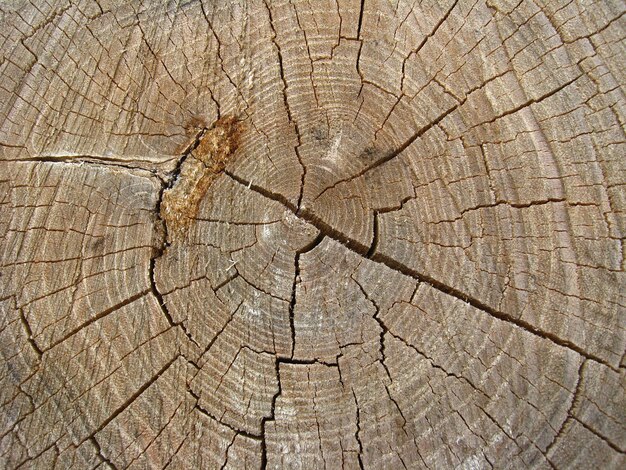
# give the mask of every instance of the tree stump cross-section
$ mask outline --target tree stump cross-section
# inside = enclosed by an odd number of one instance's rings
[[[626,464],[626,296],[624,239],[626,231],[626,4],[622,1],[534,1],[224,0],[216,1],[0,0],[0,356],[0,468],[204,468],[463,468],[624,468]]]

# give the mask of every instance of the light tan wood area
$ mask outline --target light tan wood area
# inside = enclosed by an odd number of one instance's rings
[[[624,237],[626,233],[626,3],[622,0],[445,0],[405,1],[361,0],[49,1],[0,0],[0,468],[112,469],[359,469],[610,469],[626,468],[626,294]]]

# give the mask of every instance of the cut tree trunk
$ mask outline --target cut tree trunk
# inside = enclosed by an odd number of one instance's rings
[[[626,22],[624,1],[309,1],[258,0],[151,2],[92,0],[37,2],[1,1],[0,118],[0,392],[0,468],[468,468],[624,468],[626,464],[626,294],[624,250],[626,195]]]

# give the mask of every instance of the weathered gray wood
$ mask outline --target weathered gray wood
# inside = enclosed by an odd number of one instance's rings
[[[626,26],[624,1],[380,1],[376,0],[124,2],[81,0],[76,3],[0,2],[0,461],[1,468],[624,468],[626,449],[625,146]]]

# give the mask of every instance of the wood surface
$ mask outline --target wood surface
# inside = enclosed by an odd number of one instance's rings
[[[626,467],[626,296],[624,239],[626,232],[626,2],[584,0],[363,0],[48,1],[0,0],[0,468],[116,469],[319,468],[605,469]]]

